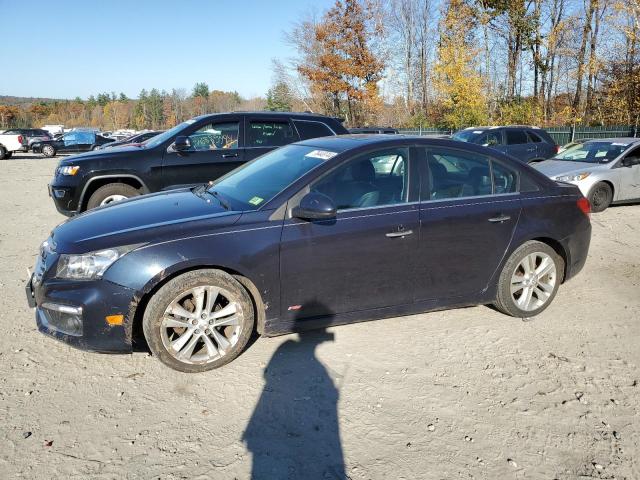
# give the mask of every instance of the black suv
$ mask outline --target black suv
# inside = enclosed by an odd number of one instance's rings
[[[552,137],[544,130],[538,127],[515,125],[511,126],[477,127],[470,127],[455,133],[451,139],[482,145],[505,153],[524,163],[531,163],[548,159],[556,155],[559,149]]]
[[[242,164],[276,148],[300,140],[348,133],[339,119],[315,114],[283,112],[234,112],[200,116],[186,121],[154,137],[143,144],[106,149],[69,157],[61,161],[49,186],[49,192],[59,212],[69,216],[96,207],[141,194],[202,184],[216,179]]]

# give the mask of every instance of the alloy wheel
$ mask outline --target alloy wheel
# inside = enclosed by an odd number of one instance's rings
[[[115,195],[110,195],[103,199],[99,206],[102,206],[107,205],[127,199],[128,197],[118,194],[113,194]]]
[[[223,356],[237,343],[241,333],[243,322],[243,314],[241,305],[239,300],[226,290],[215,286],[199,286],[185,291],[173,300],[165,310],[160,326],[162,342],[166,350],[176,359],[181,362],[191,364],[204,364],[209,363]]]
[[[531,311],[536,310],[546,304],[553,293],[557,280],[557,274],[555,262],[548,254],[541,252],[534,252],[524,257],[517,266],[512,274],[510,292],[515,303],[522,311]]]

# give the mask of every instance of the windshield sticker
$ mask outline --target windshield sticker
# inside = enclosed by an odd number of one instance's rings
[[[595,157],[597,158],[601,157],[605,157],[606,156],[608,152],[606,151],[598,151],[597,153],[596,151]]]
[[[249,200],[248,203],[252,205],[257,206],[263,202],[264,200],[263,198],[256,196],[255,196]]]
[[[189,119],[184,122],[185,123],[189,125],[193,124],[197,120],[193,119]]]
[[[629,145],[628,143],[613,143],[610,145],[621,146],[625,146],[625,147]]]
[[[322,150],[315,150],[305,155],[305,157],[316,158],[318,158],[324,160],[328,160],[332,158],[337,155],[337,152],[334,152]]]
[[[475,134],[480,134],[484,132],[477,130],[472,132]]]

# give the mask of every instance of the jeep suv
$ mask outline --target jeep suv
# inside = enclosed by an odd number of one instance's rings
[[[59,212],[69,216],[93,208],[142,194],[197,185],[214,180],[246,162],[283,145],[311,138],[349,133],[339,119],[307,113],[275,112],[234,112],[200,116],[186,121],[150,139],[145,143],[94,151],[65,158],[61,161],[49,186],[49,192]]]
[[[549,134],[541,128],[528,126],[499,126],[497,127],[470,127],[455,133],[451,138],[455,140],[472,143],[495,149],[507,154],[524,163],[531,163],[541,161],[552,157],[557,154],[559,148]]]

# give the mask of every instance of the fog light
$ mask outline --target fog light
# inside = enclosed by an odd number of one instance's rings
[[[46,323],[49,328],[68,335],[77,336],[82,336],[83,329],[82,314],[82,308],[59,304],[45,302],[40,308],[45,318]]]
[[[65,190],[58,189],[54,189],[53,191],[56,198],[62,198],[65,196],[66,192]]]

